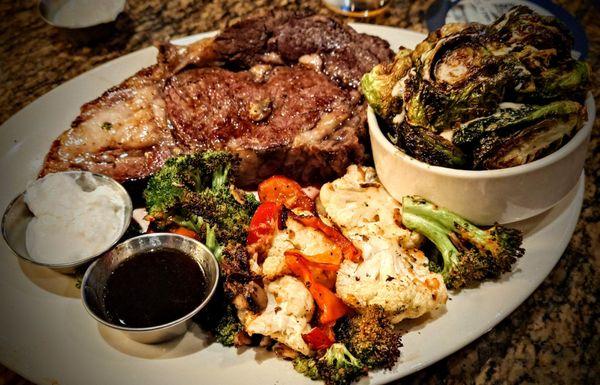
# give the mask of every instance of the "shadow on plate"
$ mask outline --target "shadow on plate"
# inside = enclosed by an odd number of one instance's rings
[[[46,291],[59,296],[71,298],[80,298],[80,291],[76,285],[76,278],[74,275],[70,275],[59,273],[53,270],[20,260],[18,262],[21,270],[26,277],[33,283],[40,288]]]
[[[420,317],[415,319],[406,319],[400,322],[397,326],[402,332],[404,334],[411,332],[417,332],[424,328],[427,324],[441,317],[448,312],[446,306],[443,306],[432,312],[427,313]]]
[[[543,229],[550,223],[556,220],[556,218],[562,214],[573,202],[583,182],[583,174],[576,185],[561,201],[551,208],[533,217],[517,222],[508,225],[508,226],[517,228],[523,232],[524,236],[532,236],[539,231]]]
[[[127,337],[123,332],[109,328],[98,323],[98,329],[101,336],[110,346],[119,351],[130,356],[147,359],[171,359],[190,355],[198,352],[210,345],[210,339],[208,335],[200,329],[201,328],[193,322],[186,334],[169,341],[158,344],[143,344],[135,341]]]

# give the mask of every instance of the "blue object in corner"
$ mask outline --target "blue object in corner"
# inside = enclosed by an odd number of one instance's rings
[[[440,0],[435,3],[427,12],[426,20],[429,31],[435,30],[449,22],[478,22],[486,24],[491,22],[514,6],[519,5],[527,6],[539,13],[547,15],[552,15],[562,21],[571,32],[574,39],[574,56],[578,59],[586,59],[588,52],[588,40],[585,32],[582,26],[573,15],[558,5],[548,0]]]

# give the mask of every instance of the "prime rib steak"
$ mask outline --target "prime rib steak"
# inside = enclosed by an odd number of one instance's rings
[[[365,154],[365,102],[357,89],[360,77],[377,63],[391,59],[393,54],[386,42],[378,38],[359,33],[331,18],[305,13],[274,11],[266,15],[244,20],[226,29],[212,39],[206,39],[186,47],[161,44],[156,65],[144,69],[93,101],[83,105],[71,128],[56,139],[47,155],[41,174],[72,169],[81,169],[106,174],[120,181],[142,179],[152,174],[171,156],[208,149],[226,149],[241,155],[242,161],[237,181],[242,186],[250,187],[274,173],[282,173],[305,183],[315,183],[343,174],[347,165],[363,161]]]

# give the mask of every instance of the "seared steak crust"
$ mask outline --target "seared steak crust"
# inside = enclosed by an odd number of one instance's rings
[[[320,15],[314,15],[281,11],[275,11],[265,17],[247,19],[223,31],[215,40],[216,51],[220,52],[225,62],[229,65],[239,69],[246,69],[260,63],[268,62],[293,64],[306,55],[317,54],[322,62],[324,72],[332,79],[338,81],[341,86],[357,88],[362,75],[380,62],[391,60],[393,54],[387,42],[379,38],[359,33],[334,19]]]
[[[360,33],[330,18],[302,13],[275,11],[264,17],[244,20],[226,29],[213,39],[206,39],[184,48],[163,43],[159,48],[158,64],[144,69],[95,100],[82,106],[80,114],[69,129],[54,142],[47,156],[41,174],[72,169],[90,170],[108,175],[120,181],[144,178],[152,174],[171,156],[206,149],[226,149],[239,154],[243,158],[238,181],[248,187],[275,173],[283,173],[305,183],[320,182],[342,174],[349,164],[364,160],[364,142],[366,138],[365,113],[366,104],[356,89],[362,75],[378,63],[390,59],[393,55],[386,41]]]
[[[362,102],[358,92],[341,89],[324,75],[303,66],[286,67],[280,66],[269,70],[258,78],[250,71],[233,72],[217,67],[193,69],[181,73],[169,79],[165,87],[166,108],[171,119],[176,137],[180,143],[185,143],[186,151],[197,151],[209,148],[226,149],[241,155],[242,161],[239,180],[242,185],[252,185],[275,173],[284,173],[301,180],[322,179],[336,175],[349,163],[362,160],[363,151],[360,142],[352,138],[364,136],[364,122],[360,119],[348,119],[358,112],[363,113]],[[329,164],[338,164],[343,167],[331,172]]]
[[[257,81],[250,71],[234,72],[215,67],[192,69],[174,76],[167,81],[164,93],[168,114],[174,127],[174,132],[178,139],[193,150],[209,148],[223,148],[229,146],[242,146],[249,149],[263,149],[275,146],[291,146],[296,135],[314,128],[326,111],[334,111],[343,116],[343,120],[350,115],[352,108],[348,93],[338,87],[325,76],[303,66],[289,67],[282,66],[274,68]]]

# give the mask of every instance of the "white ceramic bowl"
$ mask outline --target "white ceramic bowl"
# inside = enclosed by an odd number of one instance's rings
[[[412,158],[393,145],[380,130],[374,110],[368,107],[368,120],[371,143],[375,166],[380,180],[391,195],[398,200],[407,195],[419,195],[451,210],[478,224],[509,223],[529,218],[548,210],[556,204],[574,188],[582,172],[588,143],[594,122],[596,109],[593,96],[589,92],[586,103],[588,113],[587,120],[583,126],[571,140],[558,150],[542,158],[527,164],[499,170],[460,170],[430,165]]]

